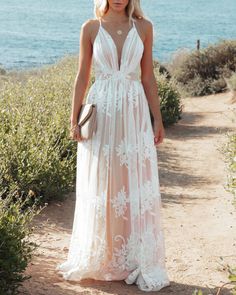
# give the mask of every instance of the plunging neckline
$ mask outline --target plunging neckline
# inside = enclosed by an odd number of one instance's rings
[[[108,35],[111,40],[114,47],[115,47],[116,57],[117,66],[119,71],[121,70],[122,62],[123,58],[123,54],[124,48],[128,39],[128,38],[130,34],[135,28],[134,22],[132,20],[133,24],[132,22],[132,28],[130,29],[129,30],[125,38],[121,51],[120,61],[119,62],[118,50],[117,46],[113,38],[109,32],[102,26],[102,23],[100,19],[100,25],[99,29],[103,29],[104,32]]]

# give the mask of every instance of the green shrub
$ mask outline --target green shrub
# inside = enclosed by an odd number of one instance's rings
[[[232,267],[229,265],[227,265],[228,273],[229,284],[231,284],[233,286],[231,292],[232,290],[232,295],[236,295],[236,267]]]
[[[163,124],[165,127],[175,123],[181,118],[182,109],[183,107],[181,104],[179,91],[174,79],[170,79],[168,78],[168,74],[160,74],[160,71],[158,67],[155,67],[154,70],[155,77],[157,82],[158,89],[158,93],[160,98],[160,108],[162,116],[163,122]],[[154,119],[150,109],[150,113],[152,122],[152,124]]]
[[[236,72],[234,72],[232,76],[228,79],[226,79],[227,86],[230,91],[231,91],[231,103],[235,103],[236,101]]]
[[[232,91],[236,91],[236,72],[234,73],[233,73],[231,77],[227,79],[226,80],[227,85],[230,90]]]
[[[216,44],[210,45],[206,48],[192,51],[192,52],[183,54],[180,58],[176,55],[177,61],[173,60],[169,65],[170,72],[176,79],[189,95],[198,96],[221,92],[227,89],[227,85],[225,79],[231,76],[236,70],[236,40],[230,40],[226,41],[224,40]]]
[[[22,282],[31,277],[29,276],[25,276],[24,272],[33,255],[33,253],[37,246],[37,244],[29,240],[30,236],[33,231],[33,227],[31,226],[31,222],[34,216],[40,212],[42,208],[39,208],[36,203],[34,205],[28,206],[28,199],[23,200],[20,196],[16,199],[16,194],[12,191],[4,200],[0,198],[0,294],[3,295],[12,294],[10,295],[18,294],[18,289]]]
[[[0,169],[1,173],[0,182],[0,190],[4,189],[5,194],[15,186],[26,195],[30,193],[36,198],[40,198],[46,201],[56,198],[62,198],[63,194],[71,190],[74,186],[75,179],[76,155],[76,142],[69,139],[69,129],[70,125],[69,120],[70,116],[72,89],[76,68],[72,63],[72,59],[68,59],[66,64],[64,60],[58,64],[42,71],[37,75],[24,77],[24,74],[5,83],[0,94],[1,110],[0,123],[1,127],[0,132]]]
[[[159,61],[155,60],[153,60],[153,67],[154,71],[155,71],[160,74],[165,75],[165,76],[168,80],[172,78],[171,77],[170,73],[167,68],[164,64],[159,63]]]
[[[0,75],[5,75],[6,74],[6,70],[5,69],[0,67]]]

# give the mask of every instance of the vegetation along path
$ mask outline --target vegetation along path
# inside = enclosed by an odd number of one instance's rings
[[[204,294],[210,294],[208,287],[215,291],[227,280],[228,273],[225,268],[226,263],[236,267],[236,215],[235,208],[232,204],[232,196],[224,189],[227,179],[227,173],[223,155],[220,150],[227,141],[226,133],[233,130],[235,122],[232,121],[236,107],[230,100],[230,93],[191,98],[183,99],[184,107],[182,117],[178,123],[166,129],[166,136],[162,144],[157,147],[159,166],[159,171],[162,199],[163,220],[165,233],[166,257],[166,263],[172,285],[154,293],[161,294],[192,295],[195,289],[202,289]],[[90,294],[114,294],[121,295],[146,293],[141,291],[134,285],[126,285],[125,281],[108,282],[85,280],[79,283],[64,281],[55,271],[56,264],[63,261],[67,254],[72,225],[75,202],[74,192],[66,201],[51,204],[45,209],[35,219],[36,228],[33,237],[40,245],[32,262],[28,267],[26,273],[33,277],[29,280],[24,282],[23,286],[25,291],[31,295],[67,295]],[[229,290],[225,289],[219,294],[229,294]]]

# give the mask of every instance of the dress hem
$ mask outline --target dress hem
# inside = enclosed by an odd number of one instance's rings
[[[122,279],[122,278],[117,279],[113,278],[109,275],[105,276],[102,278],[98,278],[91,275],[85,276],[84,277],[80,275],[76,277],[76,275],[78,275],[79,270],[73,270],[69,271],[64,269],[64,271],[62,265],[57,265],[56,269],[58,272],[65,280],[70,281],[79,282],[83,280],[90,279],[101,281],[124,281],[127,285],[136,284],[139,289],[143,291],[149,292],[150,291],[158,291],[165,287],[170,286],[170,281],[164,269],[161,269],[159,266],[155,274],[149,273],[143,273],[139,266],[138,267],[132,271],[131,271],[127,277]]]

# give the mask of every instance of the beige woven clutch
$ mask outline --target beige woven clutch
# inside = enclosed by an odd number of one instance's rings
[[[97,111],[96,106],[95,104],[85,103],[86,104],[82,104],[81,107],[78,118],[78,125],[80,128],[81,139],[86,139],[86,140],[91,138],[94,132],[95,133],[96,132],[97,124],[96,116]]]

